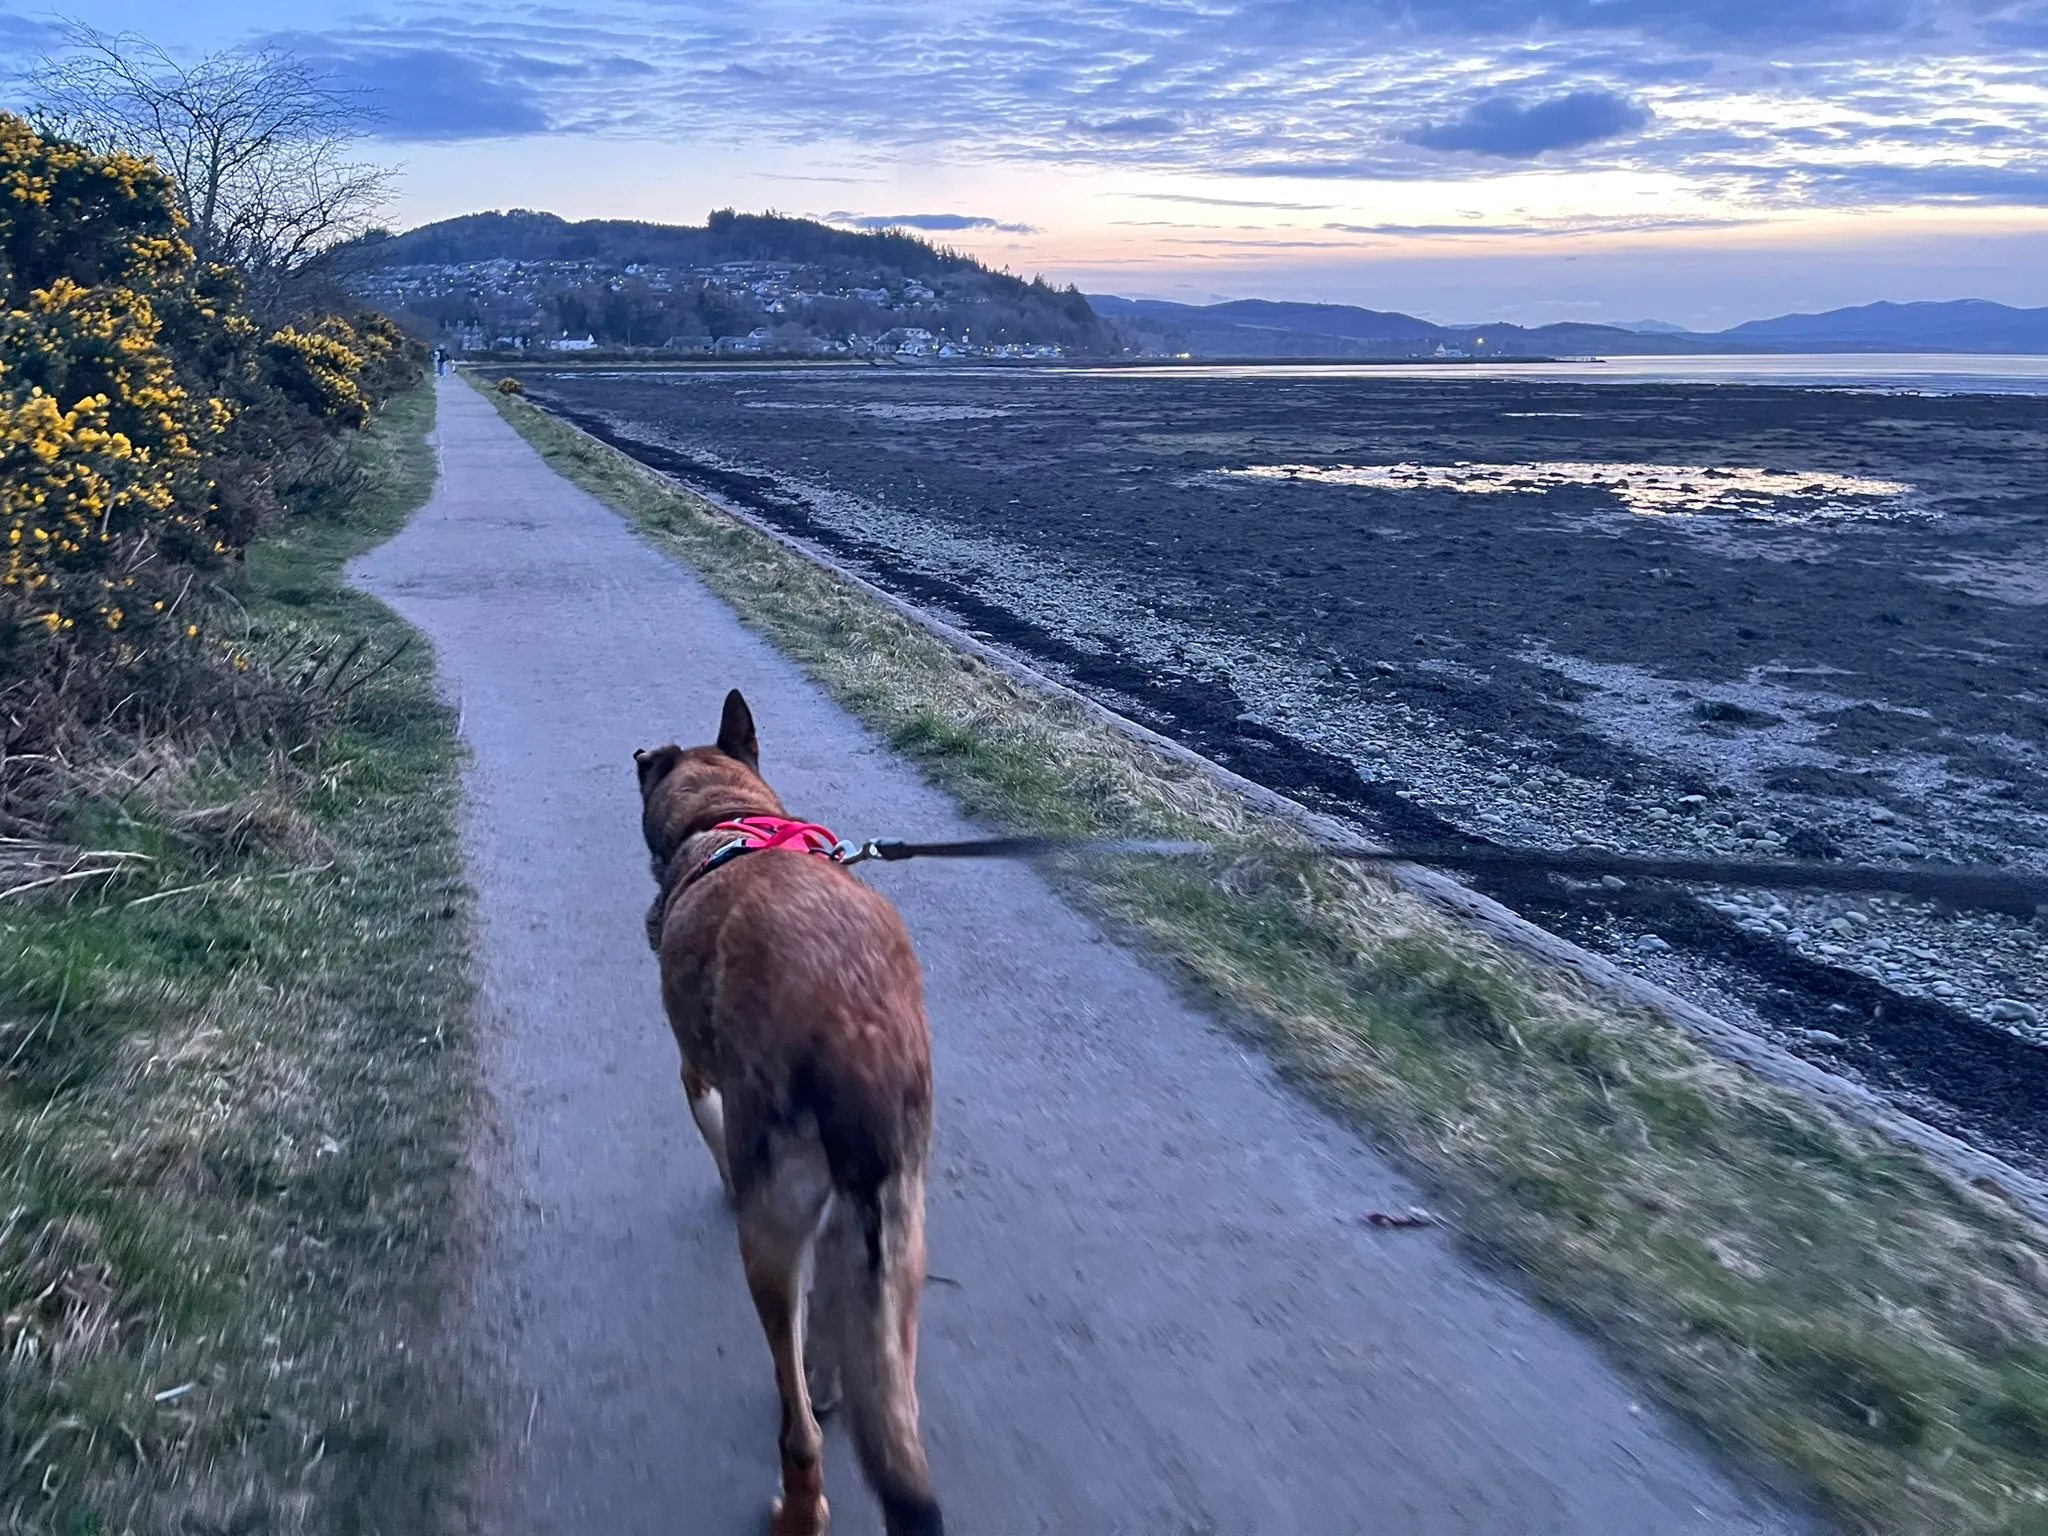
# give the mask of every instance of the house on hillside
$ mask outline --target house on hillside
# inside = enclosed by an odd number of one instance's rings
[[[576,352],[592,350],[597,346],[593,335],[587,334],[579,338],[565,335],[550,341],[546,344],[550,350],[565,352]]]

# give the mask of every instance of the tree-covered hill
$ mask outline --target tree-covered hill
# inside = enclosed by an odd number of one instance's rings
[[[893,272],[906,278],[928,278],[951,272],[985,270],[973,259],[901,230],[849,231],[803,218],[718,210],[701,227],[626,220],[569,221],[551,213],[516,209],[457,216],[397,234],[379,232],[363,237],[352,247],[355,259],[378,267],[469,264],[498,260],[525,262],[597,262],[610,267],[715,265],[729,262],[800,263],[851,276]]]
[[[397,234],[375,232],[335,252],[335,263],[361,295],[467,346],[538,345],[586,335],[599,346],[695,348],[754,335],[752,350],[793,351],[876,346],[892,351],[911,334],[929,335],[929,346],[1056,346],[1069,353],[1100,354],[1117,350],[1115,335],[1079,292],[989,269],[973,258],[902,230],[852,231],[807,219],[725,210],[712,213],[702,227],[607,219],[572,222],[550,213],[519,210],[465,215]]]

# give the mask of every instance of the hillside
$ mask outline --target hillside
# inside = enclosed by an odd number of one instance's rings
[[[2048,309],[2020,309],[1980,300],[1907,304],[1885,303],[1748,322],[1717,333],[1698,333],[1653,320],[1625,325],[1559,324],[1529,328],[1501,322],[1478,326],[1442,326],[1403,314],[1343,305],[1240,300],[1200,306],[1096,295],[1089,300],[1139,350],[1209,357],[1393,357],[1446,354],[1553,357],[1785,352],[1875,352],[2048,353]]]
[[[1994,353],[2048,353],[2048,308],[2020,309],[1980,299],[1946,302],[1876,303],[1813,314],[1795,314],[1745,323],[1719,333],[1721,337],[1770,346],[1777,350],[1875,351],[1932,351]]]
[[[1244,300],[1197,306],[1154,300],[1134,300],[1090,295],[1095,311],[1113,322],[1133,350],[1212,357],[1390,358],[1449,356],[1559,357],[1688,353],[1722,350],[1693,337],[1638,333],[1611,326],[1564,324],[1530,328],[1504,323],[1475,326],[1443,326],[1404,314],[1343,305]]]
[[[856,232],[798,218],[719,210],[698,227],[615,220],[568,221],[550,213],[514,210],[467,215],[396,234],[378,232],[338,250],[334,263],[358,295],[461,350],[530,348],[586,339],[596,347],[748,352],[931,353],[944,347],[963,355],[1100,354],[1116,349],[1115,337],[1079,292],[989,269],[974,259],[903,231]]]

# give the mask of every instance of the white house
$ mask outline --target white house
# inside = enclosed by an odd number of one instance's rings
[[[593,335],[587,334],[583,337],[575,338],[565,335],[547,343],[549,349],[564,352],[577,352],[595,349],[596,343]]]

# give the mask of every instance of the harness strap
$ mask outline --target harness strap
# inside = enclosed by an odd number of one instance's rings
[[[777,817],[749,816],[715,824],[711,831],[735,831],[748,851],[764,850],[801,843],[800,851],[830,855],[841,843],[837,835],[821,825]]]
[[[735,833],[735,839],[713,852],[677,885],[679,890],[724,864],[749,852],[784,849],[825,857],[839,863],[848,862],[859,850],[824,826],[781,817],[747,816],[715,824],[709,831]]]
[[[730,832],[736,836],[674,881],[662,876],[660,891],[646,916],[650,947],[659,948],[662,927],[668,908],[685,889],[726,863],[750,852],[774,849],[801,852],[826,858],[842,867],[887,855],[875,843],[857,844],[842,839],[823,825],[780,817],[751,815],[721,821],[706,829],[705,833]]]

